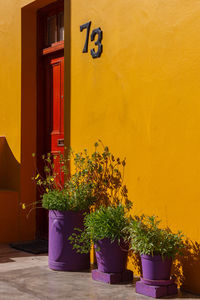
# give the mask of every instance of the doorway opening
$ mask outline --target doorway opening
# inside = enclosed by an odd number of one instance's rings
[[[37,74],[37,166],[40,173],[42,173],[43,166],[42,159],[42,154],[50,153],[54,155],[59,152],[64,153],[64,1],[59,0],[39,10],[37,16],[37,67],[38,65]],[[36,237],[42,239],[48,239],[48,212],[44,209],[36,209]],[[40,195],[37,191],[37,199],[40,200]]]

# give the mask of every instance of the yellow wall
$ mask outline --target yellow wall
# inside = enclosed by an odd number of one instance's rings
[[[9,0],[0,2],[0,17],[1,21],[0,40],[0,55],[1,59],[0,76],[0,88],[1,92],[0,99],[1,106],[0,113],[0,135],[6,136],[9,144],[17,160],[20,161],[20,118],[21,96],[21,72],[20,68],[21,62],[21,41],[20,37],[21,27],[21,15],[20,4],[27,3],[27,1],[15,1]]]
[[[200,145],[200,8],[200,2],[195,0],[177,0],[173,1],[155,0],[118,0],[114,1],[102,0],[72,0],[71,65],[71,144],[73,148],[78,149],[88,148],[99,138],[110,147],[111,151],[127,158],[126,179],[129,191],[130,197],[134,203],[134,213],[157,214],[168,225],[174,230],[180,229],[194,242],[200,243],[200,225],[199,221],[200,203],[200,157],[199,153]],[[91,29],[99,27],[103,30],[103,53],[100,59],[92,59],[91,55],[82,53],[85,40],[85,31],[80,33],[80,25],[92,20]],[[193,260],[192,270],[187,263],[185,289],[200,293],[200,265],[197,261],[200,257],[198,249]],[[94,42],[89,42],[89,49],[93,48]]]

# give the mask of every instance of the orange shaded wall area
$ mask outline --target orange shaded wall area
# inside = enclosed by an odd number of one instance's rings
[[[0,234],[0,242],[7,243],[17,241],[19,240],[19,193],[15,191],[7,190],[0,190],[0,203],[1,207],[0,224],[0,229],[1,227]]]
[[[14,156],[7,142],[6,137],[2,136],[0,138],[0,190],[8,190],[19,191],[19,186],[20,180],[19,182],[20,174],[20,165],[19,163]]]
[[[19,238],[19,187],[20,169],[20,165],[14,156],[9,146],[5,137],[1,135],[0,140],[0,212],[1,210],[0,219],[0,242],[4,242],[4,243],[13,241],[17,241]]]
[[[73,0],[71,6],[71,147],[76,150],[87,148],[91,150],[94,143],[99,138],[110,147],[111,151],[127,161],[125,178],[130,198],[133,202],[133,214],[154,214],[159,216],[163,221],[164,226],[168,225],[174,231],[181,230],[195,245],[200,243],[200,225],[199,221],[200,203],[200,161],[199,157],[200,139],[200,45],[200,2],[193,0],[173,1],[151,0],[153,1],[123,0],[110,1],[106,0]],[[184,286],[191,291],[200,293],[199,247],[193,246],[183,258],[185,275]],[[90,54],[91,49],[98,49],[90,37],[92,30],[99,27],[103,30],[103,52],[100,58],[93,59]],[[91,21],[91,29],[89,37],[88,53],[82,53],[86,38],[86,30],[80,32],[80,25],[84,24]]]

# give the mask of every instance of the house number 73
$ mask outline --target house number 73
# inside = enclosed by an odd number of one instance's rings
[[[102,41],[103,33],[100,27],[93,30],[90,37],[91,41],[95,41],[94,44],[98,47],[96,52],[94,48],[90,50],[90,52],[93,58],[97,58],[100,57],[103,49],[103,46],[101,42]],[[88,51],[89,34],[90,34],[91,21],[89,22],[84,24],[80,26],[80,29],[81,33],[84,29],[88,30],[86,32],[86,37],[84,47],[82,52],[85,53],[89,52]],[[96,42],[95,40],[97,34],[97,38]]]

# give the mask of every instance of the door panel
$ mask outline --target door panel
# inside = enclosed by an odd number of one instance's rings
[[[64,71],[64,57],[58,57],[60,58],[52,59],[50,63],[52,71],[51,70],[52,78],[52,114],[51,118],[52,130],[50,134],[51,146],[51,154],[54,156],[60,153],[64,154],[64,87],[63,83]],[[57,186],[62,189],[64,182],[64,176],[60,169],[59,156],[57,158],[53,157],[54,166],[54,170],[57,174],[56,179]]]
[[[62,57],[60,58],[52,59],[51,61],[52,73],[52,87],[53,105],[52,123],[51,142],[51,153],[56,155],[59,151],[63,153],[64,149],[64,88],[63,84],[64,64],[64,58]]]
[[[45,129],[46,135],[45,133],[46,145],[46,152],[49,152],[53,154],[57,154],[59,152],[64,152],[64,57],[62,56],[54,58],[51,57],[47,58],[45,63],[46,75],[46,98],[46,122],[45,126],[46,130]]]
[[[44,95],[43,102],[44,110],[43,108],[44,130],[44,145],[42,154],[49,153],[53,155],[60,153],[64,153],[64,61],[63,50],[61,53],[55,54],[51,54],[45,57],[43,62],[44,72]],[[48,238],[48,211],[44,209],[38,209],[37,214],[37,236],[40,238]],[[64,179],[64,176],[60,175],[58,159],[54,161],[55,171],[58,175],[56,180],[58,185],[62,187]],[[43,168],[41,160],[40,170],[44,169]],[[39,198],[41,195],[38,195]]]

